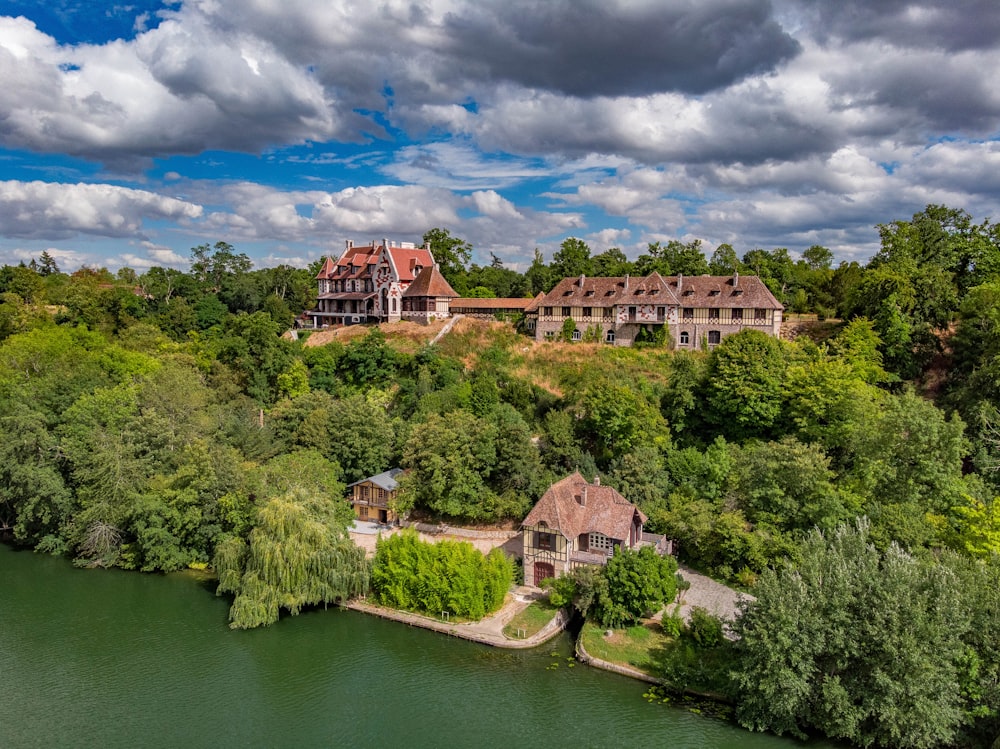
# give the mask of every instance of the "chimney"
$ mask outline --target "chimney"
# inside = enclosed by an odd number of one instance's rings
[[[382,238],[382,243],[384,247],[388,248],[390,247],[388,238]]]
[[[682,292],[683,282],[683,275],[678,273],[677,278],[677,288],[678,292]]]
[[[353,246],[353,240],[346,240],[346,249],[350,250]]]
[[[599,475],[595,475],[594,480],[594,486],[600,486],[600,477]]]
[[[583,288],[585,280],[585,274],[581,274],[578,281],[579,288]]]
[[[625,275],[624,285],[624,289],[627,291],[629,287],[629,274]]]
[[[579,498],[579,504],[584,507],[586,507],[587,501],[587,486],[583,486]]]
[[[737,288],[739,284],[739,276],[738,271],[734,271],[733,282],[734,289],[735,288]]]

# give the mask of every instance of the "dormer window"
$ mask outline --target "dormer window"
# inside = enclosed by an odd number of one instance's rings
[[[714,289],[709,292],[709,296],[717,296],[720,294],[720,290],[716,289]]]
[[[570,296],[573,294],[573,290],[571,289],[569,290],[564,291],[563,296],[565,297]]]
[[[649,296],[650,295],[655,295],[659,293],[659,289],[652,289],[648,291]]]
[[[738,288],[733,291],[733,295],[735,296],[743,294],[743,290]]]
[[[685,290],[684,290],[682,295],[685,296],[691,296],[695,293],[693,289],[687,289]]]
[[[614,295],[616,291],[612,290],[608,290],[605,294],[606,297],[610,297]]]
[[[588,297],[594,296],[595,293],[594,290],[588,290],[585,292],[585,296]]]

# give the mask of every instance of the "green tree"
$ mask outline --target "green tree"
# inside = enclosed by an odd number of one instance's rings
[[[724,243],[719,245],[713,253],[709,262],[709,272],[713,275],[731,275],[740,270],[741,266],[737,255],[731,244]]]
[[[370,570],[362,549],[354,544],[347,535],[346,526],[336,507],[337,500],[294,491],[282,497],[271,499],[260,508],[255,526],[246,542],[240,536],[232,536],[219,543],[213,563],[219,576],[218,594],[233,593],[235,597],[230,612],[230,627],[244,629],[276,623],[282,608],[294,616],[307,606],[331,603],[367,592]]]
[[[429,244],[431,252],[442,274],[449,283],[457,290],[465,288],[466,267],[471,259],[473,248],[471,244],[457,237],[453,237],[447,229],[439,228],[434,228],[425,232],[422,239],[425,245]]]
[[[762,437],[771,433],[781,413],[783,385],[787,363],[781,342],[760,331],[749,329],[727,337],[711,354],[706,381],[706,398],[709,409],[707,416],[724,434],[735,438]]]
[[[646,546],[636,551],[625,548],[617,549],[615,554],[603,569],[603,575],[607,582],[606,594],[597,598],[590,613],[605,627],[621,627],[653,612],[672,601],[676,593],[676,577],[677,565],[675,559],[657,555],[652,547]]]
[[[556,281],[566,277],[585,275],[593,275],[592,268],[591,251],[588,245],[581,239],[570,237],[561,242],[560,249],[554,253],[551,265],[551,269]]]
[[[893,545],[881,552],[870,542],[867,525],[860,522],[856,528],[841,527],[827,535],[814,530],[799,548],[800,564],[763,572],[755,590],[756,602],[745,601],[735,625],[740,662],[733,674],[739,721],[748,728],[803,736],[812,727],[832,737],[866,745],[927,748],[951,744],[963,719],[959,664],[964,652],[961,637],[968,627],[968,615],[961,605],[955,575],[939,565],[924,564]]]
[[[408,490],[412,491],[415,504],[439,514],[452,517],[474,519],[496,519],[496,496],[486,483],[496,461],[496,428],[487,421],[478,418],[466,411],[456,410],[441,416],[432,413],[423,424],[415,425],[414,432],[403,448],[403,466],[411,470],[404,480]]]

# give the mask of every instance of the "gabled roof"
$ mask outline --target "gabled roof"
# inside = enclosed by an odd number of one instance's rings
[[[436,265],[431,265],[423,268],[410,285],[403,293],[403,297],[445,297],[454,298],[458,296],[447,280],[443,276]]]
[[[394,479],[404,471],[400,468],[393,468],[381,473],[352,483],[347,486],[350,487],[363,483],[370,482],[379,487],[388,491],[395,490],[398,486],[398,482]]]
[[[386,247],[385,250],[397,278],[401,282],[412,282],[415,278],[418,267],[426,268],[434,265],[433,257],[428,249],[418,248]]]
[[[326,279],[333,273],[336,267],[331,257],[327,257],[316,277],[318,279]]]
[[[552,485],[536,504],[522,523],[522,527],[533,526],[543,522],[549,527],[572,539],[583,533],[599,532],[610,538],[623,541],[629,538],[631,526],[636,515],[643,524],[648,519],[641,511],[610,486],[591,484],[577,471]],[[585,492],[585,503],[580,502]]]
[[[531,303],[526,307],[525,312],[536,312],[542,301],[545,297],[545,292],[539,292],[531,301]]]

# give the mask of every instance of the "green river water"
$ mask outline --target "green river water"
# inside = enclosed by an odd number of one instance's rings
[[[64,560],[0,546],[0,747],[336,747],[689,747],[792,748],[797,742],[747,732],[720,720],[643,700],[643,684],[582,666],[568,668],[569,636],[534,651],[501,651],[352,612],[332,609],[285,618],[268,629],[237,633],[226,628],[228,599],[215,597],[209,585],[187,574],[155,576],[129,572],[76,569]]]

